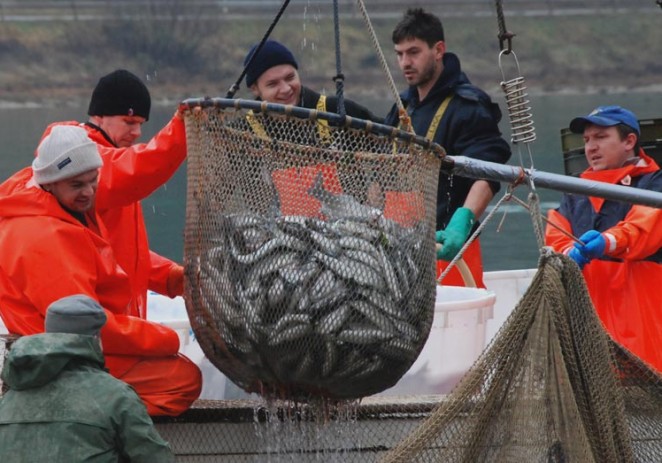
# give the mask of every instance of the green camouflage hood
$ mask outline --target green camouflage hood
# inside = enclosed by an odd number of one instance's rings
[[[22,390],[40,387],[51,381],[67,368],[70,361],[75,359],[77,363],[90,363],[103,367],[104,361],[98,338],[91,336],[63,333],[43,333],[19,338],[12,346],[2,372],[2,379],[11,389]]]

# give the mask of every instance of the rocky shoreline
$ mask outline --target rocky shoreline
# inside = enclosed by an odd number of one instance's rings
[[[213,21],[174,21],[164,34],[163,23],[145,16],[100,23],[89,21],[49,21],[19,25],[5,20],[0,31],[0,108],[79,106],[86,104],[92,89],[101,75],[121,67],[131,70],[145,79],[156,105],[171,105],[190,97],[223,96],[239,75],[246,50],[265,33],[270,22],[261,19],[226,21],[220,26]],[[517,54],[517,62],[500,56],[494,17],[449,17],[444,23],[449,51],[456,52],[471,80],[493,96],[502,96],[500,81],[520,75],[525,78],[529,95],[564,94],[601,94],[647,92],[662,92],[660,60],[654,52],[662,41],[659,10],[653,14],[617,13],[606,10],[587,15],[547,16],[509,18],[509,26],[515,34],[513,49]],[[330,20],[313,17],[302,22],[300,18],[284,18],[271,35],[295,50],[304,84],[329,94],[336,92],[331,76],[336,75],[332,25]],[[360,18],[347,18],[342,29],[342,71],[345,76],[345,95],[356,100],[392,101],[385,75]],[[391,50],[390,35],[395,19],[375,19],[373,24],[397,87],[405,87]],[[628,31],[613,41],[614,31]],[[243,89],[236,97],[251,98]],[[435,7],[443,15],[443,4]],[[515,63],[518,69],[509,69]]]

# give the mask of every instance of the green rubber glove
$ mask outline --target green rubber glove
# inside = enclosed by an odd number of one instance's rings
[[[450,221],[444,230],[440,230],[436,232],[436,242],[443,245],[437,252],[437,258],[446,261],[451,261],[456,255],[462,247],[467,239],[475,221],[475,215],[469,208],[461,207],[455,211]]]

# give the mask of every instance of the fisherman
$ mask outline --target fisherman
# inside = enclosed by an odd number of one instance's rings
[[[557,251],[568,255],[581,267],[594,306],[603,324],[613,339],[658,371],[662,373],[662,326],[659,322],[659,313],[662,306],[662,294],[654,289],[662,279],[662,210],[655,208],[578,194],[564,194],[559,207],[548,212],[549,224],[546,228],[546,243]],[[571,132],[583,135],[586,158],[589,166],[579,177],[585,179],[655,191],[662,191],[662,171],[639,145],[640,126],[635,114],[619,106],[600,106],[586,116],[574,118],[570,124]],[[566,235],[578,236],[581,243],[574,241]]]
[[[0,461],[7,462],[25,461],[54,462],[108,462],[129,461],[135,463],[174,462],[175,458],[167,443],[161,438],[140,399],[129,385],[114,378],[105,371],[99,335],[107,319],[104,309],[93,299],[85,295],[72,295],[57,300],[47,307],[45,321],[45,333],[21,337],[13,344],[3,368],[2,377],[9,390],[0,400]]]
[[[95,210],[99,170],[103,164],[98,145],[90,140],[85,129],[79,126],[61,125],[54,127],[39,145],[32,166],[19,171],[0,186],[0,313],[9,332],[20,335],[29,335],[43,332],[47,307],[54,301],[71,294],[84,294],[98,301],[106,311],[108,322],[102,332],[103,346],[109,373],[134,387],[152,415],[177,415],[187,409],[201,391],[201,376],[198,367],[186,357],[178,354],[179,340],[177,333],[171,329],[127,313],[133,294],[129,278],[117,262],[106,236],[105,224]]]
[[[147,144],[134,144],[141,135],[141,127],[150,118],[151,98],[146,85],[135,75],[127,70],[119,69],[100,78],[92,93],[88,108],[89,120],[85,124],[74,121],[52,123],[47,128],[41,138],[49,134],[53,127],[63,125],[74,125],[84,127],[90,139],[97,144],[104,163],[100,172],[96,208],[107,229],[106,237],[112,246],[115,257],[129,277],[132,290],[132,298],[127,314],[147,318],[147,289],[171,297],[183,295],[183,267],[176,263],[150,250],[142,208],[139,202],[165,183],[175,172],[186,156],[185,124],[177,111],[173,117]]]
[[[503,163],[507,162],[511,154],[508,143],[502,138],[498,125],[501,115],[499,108],[484,91],[472,85],[460,66],[460,61],[455,54],[447,52],[442,23],[438,17],[419,8],[409,8],[393,31],[392,37],[399,66],[409,86],[401,95],[415,133],[441,145],[449,155],[464,156],[484,161]],[[437,271],[440,275],[478,226],[478,219],[500,187],[499,182],[472,179],[449,175],[441,170],[438,183],[436,225],[436,240],[443,245],[438,252]],[[477,286],[484,288],[482,262],[479,241],[475,240],[464,253],[462,257],[470,269]],[[442,280],[444,285],[465,286],[465,281],[455,268]],[[395,105],[385,119],[387,124],[396,126],[400,124],[398,109]]]
[[[253,45],[245,57],[244,66],[248,66],[246,71],[246,85],[258,100],[285,105],[293,105],[325,112],[339,113],[338,97],[322,95],[303,85],[298,70],[298,64],[292,52],[282,44],[274,40],[267,40],[262,47],[253,58],[259,44]],[[320,208],[320,202],[308,193],[319,173],[323,174],[323,185],[325,190],[338,194],[343,192],[335,165],[331,163],[321,163],[294,169],[284,169],[273,172],[272,177],[279,194],[281,213],[285,215],[317,215]],[[384,121],[362,105],[348,99],[343,99],[346,115],[356,118],[380,123]],[[249,112],[248,122],[253,132],[261,138],[269,137],[268,130]],[[328,122],[320,119],[317,124],[318,139],[316,143],[329,143]]]

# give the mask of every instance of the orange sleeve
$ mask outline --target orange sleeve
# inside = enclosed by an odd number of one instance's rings
[[[623,220],[613,227],[605,231],[603,235],[608,235],[607,252],[609,256],[630,260],[640,260],[654,253],[662,247],[662,210],[646,206],[634,205]]]
[[[107,321],[101,331],[101,340],[104,353],[119,355],[129,355],[145,357],[152,357],[175,355],[179,349],[179,338],[176,332],[168,327],[133,316],[115,314],[106,309]]]
[[[564,234],[561,230],[571,234],[572,230],[570,223],[562,214],[555,210],[550,210],[547,216],[548,222],[545,231],[545,245],[552,247],[557,252],[566,254],[572,247],[574,243],[572,239]]]
[[[153,291],[172,298],[183,295],[183,266],[182,266],[150,250],[151,267],[148,288]]]
[[[96,202],[97,208],[101,210],[124,206],[142,200],[170,179],[185,159],[187,153],[186,146],[186,135],[184,121],[178,116],[174,116],[168,124],[162,129],[146,144],[139,144],[124,148],[112,148],[99,145],[99,151],[103,159],[103,164],[99,177],[99,183]]]

